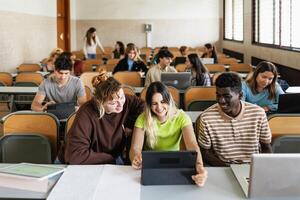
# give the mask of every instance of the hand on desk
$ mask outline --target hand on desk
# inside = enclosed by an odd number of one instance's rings
[[[141,154],[137,154],[137,156],[136,154],[132,162],[132,167],[135,169],[141,169],[142,165],[142,155]]]
[[[196,184],[197,185],[200,187],[203,187],[207,179],[208,174],[206,170],[203,166],[204,165],[201,165],[197,164],[196,166],[196,170],[197,174],[192,176],[192,178]]]

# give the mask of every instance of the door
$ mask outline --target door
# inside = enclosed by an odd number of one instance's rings
[[[65,51],[70,51],[70,1],[68,0],[57,0],[57,46]]]

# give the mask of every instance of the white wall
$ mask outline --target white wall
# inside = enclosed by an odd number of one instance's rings
[[[87,29],[91,26],[96,27],[100,39],[104,46],[113,46],[116,40],[120,40],[126,43],[133,42],[140,46],[146,46],[146,35],[143,30],[143,25],[150,22],[153,26],[153,30],[151,34],[151,47],[166,45],[171,46],[179,46],[184,44],[190,46],[200,46],[207,42],[218,43],[220,39],[220,8],[222,0],[132,0],[86,0],[84,1],[77,1],[76,10],[76,19],[77,49],[81,49],[83,38]]]
[[[37,63],[42,59],[48,56],[50,51],[55,48],[57,44],[56,37],[56,32],[57,28],[56,23],[56,0],[0,0],[0,33],[1,37],[0,44],[0,71],[16,72],[16,67],[23,63]]]
[[[56,0],[0,0],[0,10],[3,11],[8,11],[21,13],[35,15],[45,16],[56,17]]]

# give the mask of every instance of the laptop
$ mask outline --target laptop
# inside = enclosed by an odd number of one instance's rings
[[[298,198],[299,200],[300,192],[300,154],[253,154],[251,165],[231,165],[231,168],[236,178],[240,184],[247,198],[259,198],[263,199],[270,198],[285,198],[289,199]]]
[[[200,58],[202,63],[205,64],[214,64],[214,58]]]
[[[191,176],[196,174],[195,166],[197,154],[197,152],[193,151],[143,151],[142,153],[143,163],[142,161],[141,180],[142,185],[181,185],[194,184],[194,182],[191,177]]]
[[[165,72],[161,73],[161,82],[168,86],[172,86],[178,89],[179,90],[184,90],[188,88],[191,84],[191,72],[176,72],[178,73],[170,72]]]
[[[277,112],[284,113],[300,113],[300,105],[299,101],[300,97],[300,93],[289,93],[287,94],[283,94],[279,95],[278,109]]]
[[[52,104],[47,106],[47,112],[50,113],[54,114],[59,120],[67,119],[71,114],[75,112],[75,108],[76,104],[75,102],[63,102],[65,103],[60,103]]]

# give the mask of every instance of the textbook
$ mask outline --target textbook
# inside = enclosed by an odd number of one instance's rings
[[[58,179],[62,173],[64,171],[65,167],[53,165],[45,165],[25,163],[18,164],[13,164],[5,167],[0,168],[0,187],[29,191],[43,193],[47,193],[51,189]]]

